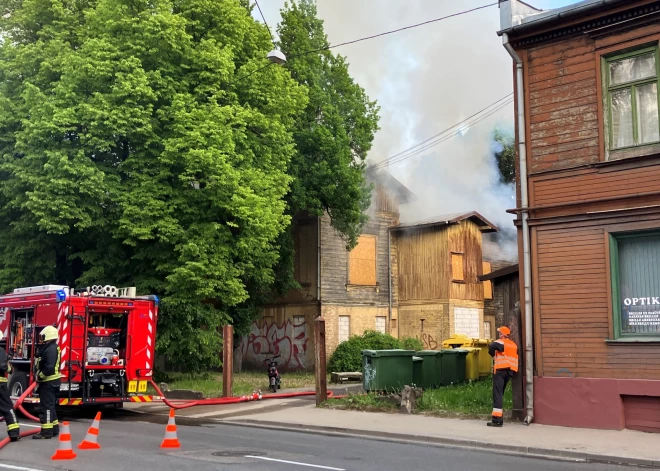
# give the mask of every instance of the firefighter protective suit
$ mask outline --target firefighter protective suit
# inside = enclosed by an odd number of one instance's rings
[[[39,434],[33,435],[33,439],[48,439],[59,435],[59,424],[56,412],[56,407],[60,389],[61,381],[60,369],[61,355],[60,349],[57,344],[58,338],[58,333],[56,328],[52,326],[47,326],[40,333],[41,348],[39,350],[35,359],[35,367],[36,379],[39,384],[38,389],[40,401],[40,411],[39,416],[41,424],[41,430]]]
[[[11,441],[14,442],[20,439],[20,428],[13,407],[13,403],[10,396],[10,392],[8,388],[8,383],[7,374],[11,373],[11,366],[7,355],[5,349],[0,348],[0,417],[4,418],[7,428],[8,435]],[[0,331],[0,341],[3,339],[3,335]]]

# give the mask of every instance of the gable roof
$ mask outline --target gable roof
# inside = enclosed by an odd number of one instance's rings
[[[435,217],[408,223],[403,223],[393,227],[390,229],[394,231],[412,228],[418,229],[421,228],[455,225],[465,220],[470,220],[479,226],[481,233],[497,232],[498,228],[482,216],[476,211],[466,213],[456,213],[438,216]]]
[[[399,204],[404,204],[412,201],[416,199],[414,193],[390,174],[387,170],[381,169],[376,169],[370,170],[371,167],[367,167],[366,177],[368,181],[381,186],[387,191],[391,193],[397,200]]]

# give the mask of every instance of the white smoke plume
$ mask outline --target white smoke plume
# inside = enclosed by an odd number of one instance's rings
[[[394,34],[335,49],[336,53],[347,56],[351,74],[381,106],[381,130],[377,135],[368,160],[378,162],[414,145],[465,119],[513,91],[512,63],[495,32],[499,29],[499,9],[495,6]],[[513,124],[513,105],[510,105],[460,134],[424,152],[390,166],[388,171],[416,194],[418,200],[402,208],[402,221],[412,221],[449,213],[476,210],[501,229],[499,258],[517,260],[517,254],[513,216],[506,213],[506,209],[515,207],[513,187],[500,184],[495,160],[492,133],[495,127],[511,132]],[[439,0],[317,0],[318,11],[332,45],[471,9],[489,3],[482,0],[465,0],[458,2]],[[285,0],[259,0],[272,30],[279,19],[279,11]]]

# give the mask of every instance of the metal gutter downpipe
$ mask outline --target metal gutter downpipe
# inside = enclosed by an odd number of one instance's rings
[[[528,220],[529,203],[528,194],[528,181],[526,155],[526,119],[525,121],[523,62],[509,42],[507,34],[503,34],[503,45],[515,62],[516,66],[516,88],[518,129],[517,136],[519,147],[519,165],[521,196],[521,209],[523,240],[523,264],[525,305],[524,309],[525,321],[525,371],[526,407],[527,413],[524,422],[528,426],[534,419],[534,363],[533,340],[533,314],[531,284],[531,263],[530,238]]]
[[[390,331],[391,333],[392,310],[392,276],[391,253],[391,231],[388,227],[388,287],[389,305],[389,309],[388,313],[390,326]]]

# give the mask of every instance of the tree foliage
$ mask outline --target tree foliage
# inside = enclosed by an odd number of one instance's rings
[[[162,314],[180,319],[170,327],[175,329],[188,319],[181,304],[214,306],[191,325],[212,329],[256,293],[268,292],[275,280],[281,238],[290,223],[286,200],[293,178],[289,175],[296,144],[291,131],[307,104],[307,91],[296,83],[282,67],[269,67],[255,75],[250,73],[265,65],[265,55],[272,47],[267,30],[251,17],[242,0],[0,0],[0,30],[5,38],[0,49],[0,285],[4,290],[23,285],[58,283],[74,286],[96,284],[135,285],[140,291],[163,294],[173,303]],[[195,342],[182,343],[176,353],[194,354]]]
[[[291,163],[290,172],[293,179],[288,201],[292,212],[304,211],[320,216],[325,212],[329,214],[333,226],[344,239],[348,248],[354,247],[367,219],[366,212],[370,204],[371,190],[365,179],[365,160],[378,128],[378,108],[375,102],[370,100],[363,89],[350,76],[346,59],[328,49],[329,43],[313,0],[301,0],[286,4],[282,12],[282,21],[278,29],[281,49],[286,52],[288,59],[287,68],[295,80],[309,90],[309,100],[303,113],[297,116],[293,130],[296,147]]]
[[[495,156],[501,180],[504,184],[510,184],[515,182],[515,173],[516,155],[515,142],[512,136],[496,129],[493,134],[493,139],[495,146]]]

